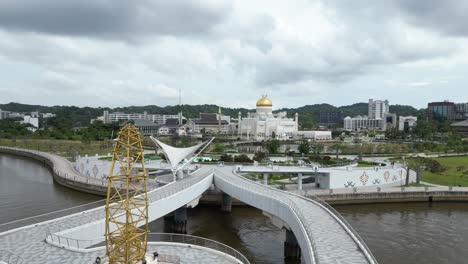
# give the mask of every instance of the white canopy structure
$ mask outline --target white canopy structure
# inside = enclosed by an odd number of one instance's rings
[[[151,140],[162,150],[167,160],[171,167],[171,169],[174,175],[175,176],[178,171],[183,169],[193,161],[214,139],[214,137],[197,145],[191,147],[185,148],[177,148],[164,143],[157,139],[151,136]],[[200,150],[196,155],[195,153],[199,148]]]

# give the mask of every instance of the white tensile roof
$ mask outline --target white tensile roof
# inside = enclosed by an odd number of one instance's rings
[[[173,171],[178,169],[178,166],[180,162],[186,159],[188,159],[202,146],[207,143],[212,141],[212,139],[206,141],[194,146],[186,148],[177,148],[164,143],[157,139],[153,137],[150,137],[162,150],[164,152],[167,159],[171,166]]]

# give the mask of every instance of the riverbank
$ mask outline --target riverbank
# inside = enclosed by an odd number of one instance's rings
[[[87,193],[103,196],[107,194],[107,184],[106,180],[87,177],[75,171],[71,163],[64,158],[56,155],[44,152],[1,146],[0,149],[0,153],[14,155],[33,159],[41,163],[50,169],[54,180],[59,184],[68,188]]]
[[[317,190],[306,192],[299,193],[306,196],[314,195],[333,205],[338,204],[361,204],[384,203],[426,202],[468,202],[468,187],[408,187],[406,188],[380,188],[360,190],[360,188],[343,191],[325,190]],[[25,157],[37,160],[50,168],[54,179],[60,185],[79,191],[93,194],[101,196],[106,196],[107,192],[107,181],[100,179],[85,176],[77,172],[69,161],[62,157],[52,154],[38,151],[7,147],[0,147],[0,153],[3,153]],[[222,197],[220,192],[214,191],[207,191],[200,200],[200,204],[213,205],[221,205]],[[232,202],[234,206],[246,206],[248,205],[236,200]]]

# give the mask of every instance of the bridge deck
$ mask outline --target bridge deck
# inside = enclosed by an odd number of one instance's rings
[[[312,253],[311,258],[315,258],[316,263],[373,263],[375,260],[354,231],[348,229],[343,221],[327,208],[319,203],[290,193],[267,187],[261,184],[248,180],[233,173],[233,167],[222,167],[215,170],[215,184],[219,187],[224,185],[221,181],[227,181],[238,189],[225,190],[235,197],[255,207],[268,210],[269,206],[262,203],[262,200],[254,197],[255,196],[264,196],[270,199],[285,203],[291,206],[292,211],[299,219],[306,232],[305,240],[309,240],[312,247]],[[306,241],[301,241],[299,233],[291,226],[301,246],[304,256],[307,256],[305,247]],[[305,259],[307,263],[313,263],[312,260]],[[252,199],[248,199],[249,195],[254,195]]]
[[[104,219],[105,215],[104,207],[99,207],[94,209],[80,213],[40,223],[35,226],[29,226],[1,233],[0,234],[0,248],[22,257],[26,263],[32,264],[55,263],[71,263],[75,264],[92,263],[97,256],[104,256],[105,252],[102,250],[90,253],[82,253],[65,250],[51,245],[44,241],[48,233],[74,228],[80,226]],[[154,202],[172,195],[190,187],[194,183],[209,176],[212,169],[207,167],[199,170],[191,177],[179,181],[173,184],[170,184],[149,192],[149,199]]]

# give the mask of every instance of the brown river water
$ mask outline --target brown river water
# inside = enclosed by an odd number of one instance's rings
[[[391,264],[395,263],[410,264],[418,263],[425,264],[453,263],[460,264],[468,263],[468,203],[410,203],[406,204],[350,205],[335,207],[350,223],[364,239],[380,264]],[[7,155],[0,155],[0,224],[23,218],[92,202],[103,198],[74,191],[55,184],[48,169],[35,161]],[[260,210],[248,207],[234,207],[230,214],[222,213],[217,206],[199,206],[194,209],[190,209],[187,229],[189,234],[213,239],[226,244],[240,251],[254,263],[284,263],[283,254],[284,231],[273,226]],[[156,220],[149,225],[152,232],[163,232],[163,220]]]

